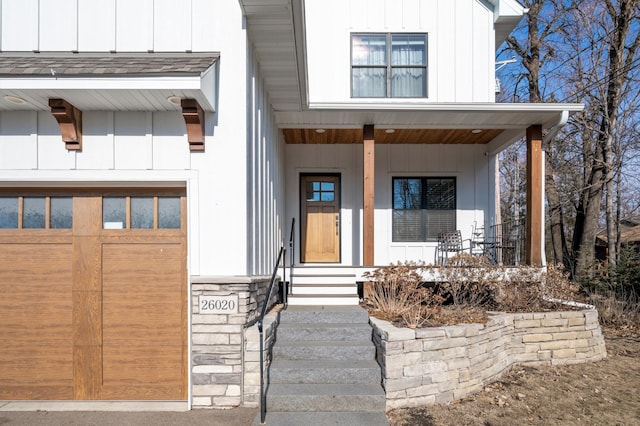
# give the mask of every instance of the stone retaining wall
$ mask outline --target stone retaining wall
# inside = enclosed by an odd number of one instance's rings
[[[370,318],[374,331],[374,342],[377,348],[377,359],[382,368],[384,385],[387,399],[387,409],[448,402],[460,399],[481,390],[488,384],[496,380],[514,364],[527,365],[556,365],[597,361],[606,357],[604,341],[598,321],[598,312],[592,308],[579,311],[509,314],[492,314],[486,325],[470,324],[419,329],[398,328],[386,321]]]
[[[193,277],[191,284],[192,310],[191,315],[191,387],[193,408],[229,408],[243,405],[245,401],[244,391],[245,367],[244,353],[245,339],[245,326],[257,318],[269,284],[270,277]],[[200,296],[206,296],[223,298],[230,297],[235,301],[237,295],[237,304],[231,312],[213,314],[202,309]],[[272,303],[278,297],[275,289],[272,296]],[[254,404],[252,396],[250,403]]]

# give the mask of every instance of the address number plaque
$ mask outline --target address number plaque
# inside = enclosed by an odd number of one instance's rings
[[[203,296],[199,296],[199,314],[234,314],[238,313],[238,295],[222,296],[201,295]]]

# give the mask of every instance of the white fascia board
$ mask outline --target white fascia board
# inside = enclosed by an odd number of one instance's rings
[[[90,78],[86,77],[72,78],[19,78],[13,77],[0,79],[0,89],[21,90],[67,90],[71,89],[90,90],[107,90],[111,89],[128,90],[199,90],[204,85],[200,76],[191,76],[189,77],[124,77]]]
[[[520,19],[524,14],[526,10],[518,1],[514,0],[488,0],[494,7],[494,22],[497,23],[501,21],[505,21],[510,19],[516,18]]]
[[[324,110],[377,111],[441,111],[464,112],[548,112],[565,111],[576,112],[584,110],[584,105],[575,103],[452,103],[425,103],[424,101],[416,102],[403,102],[357,101],[359,102],[329,103],[311,102],[308,109],[311,111],[316,110],[320,111]]]

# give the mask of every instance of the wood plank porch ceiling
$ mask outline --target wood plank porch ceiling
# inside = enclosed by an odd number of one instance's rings
[[[503,129],[484,129],[479,133],[473,133],[471,129],[395,129],[393,133],[387,133],[386,129],[374,129],[375,144],[487,144],[503,132]],[[323,129],[324,133],[318,133],[316,129],[306,128],[285,128],[283,131],[286,144],[361,144],[363,140],[363,129]]]

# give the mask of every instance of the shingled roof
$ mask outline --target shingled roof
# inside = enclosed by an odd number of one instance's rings
[[[139,76],[168,75],[200,75],[213,65],[220,55],[216,52],[196,53],[88,53],[74,53],[68,52],[50,53],[30,53],[2,52],[0,56],[0,76],[31,77],[51,76],[62,77],[92,76],[97,77],[102,76],[135,75]]]

